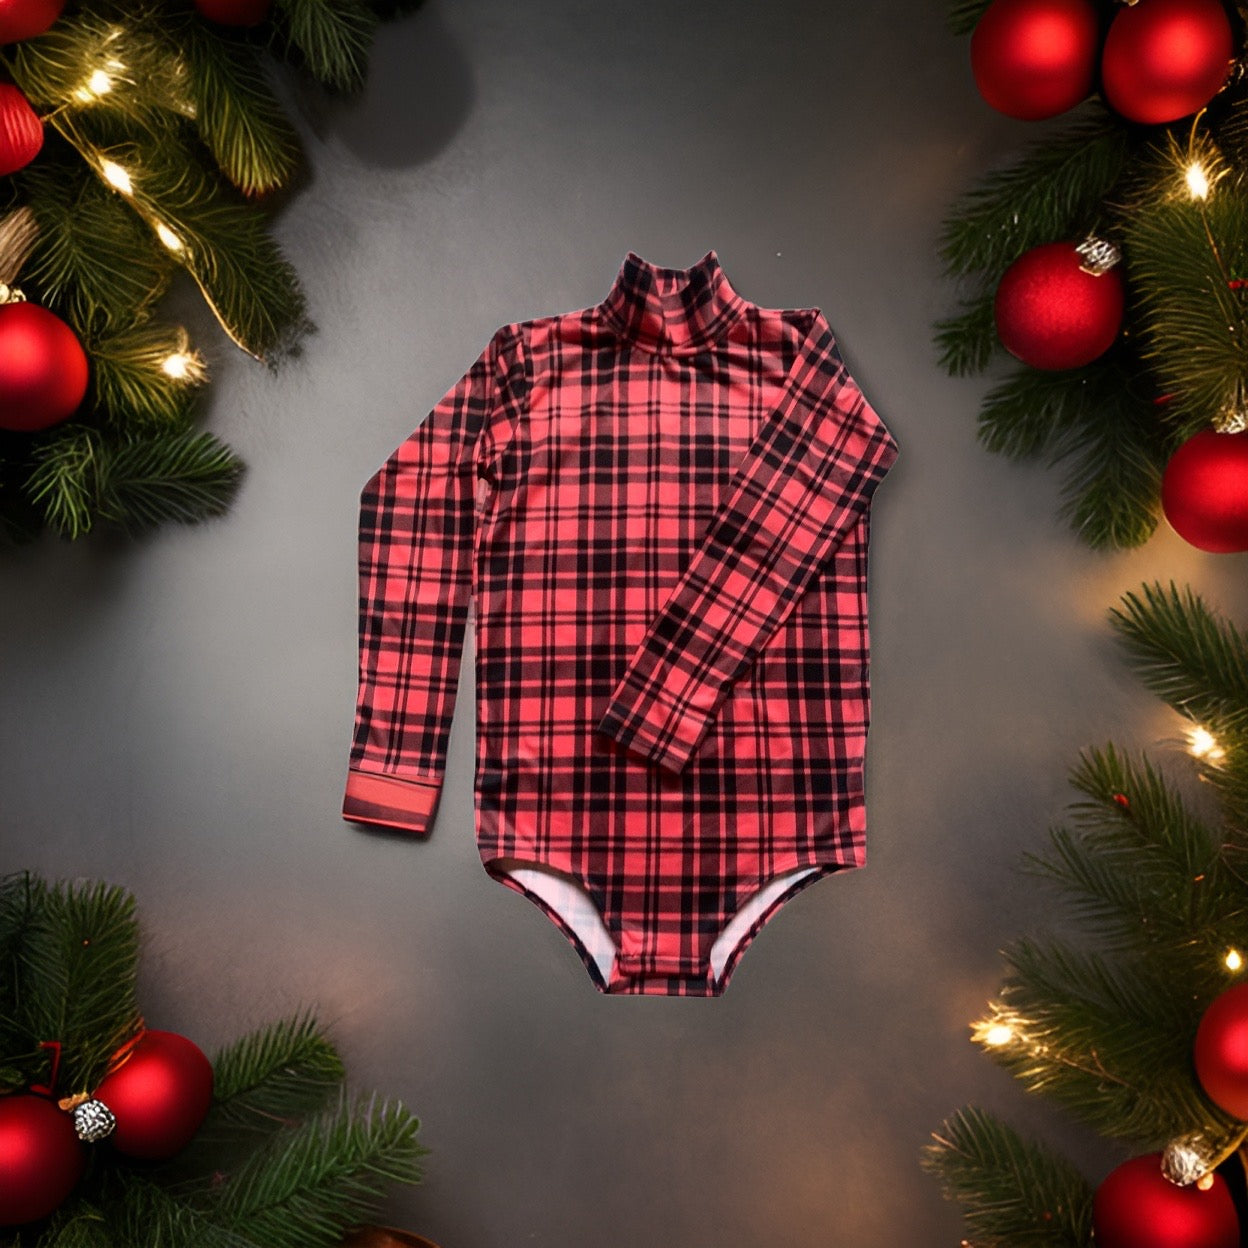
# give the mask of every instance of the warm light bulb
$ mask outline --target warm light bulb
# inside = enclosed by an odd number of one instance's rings
[[[1224,958],[1224,964],[1227,969],[1232,972],[1237,972],[1243,967],[1243,959],[1240,953],[1236,949],[1231,949],[1226,954]]]
[[[121,166],[110,160],[105,159],[101,161],[100,167],[102,176],[113,187],[124,194],[129,195],[133,193],[133,185],[129,173]]]
[[[982,1042],[991,1047],[1001,1047],[1009,1043],[1014,1037],[1013,1028],[1004,1023],[996,1023],[991,1026],[983,1033]]]
[[[1195,758],[1215,763],[1224,757],[1224,752],[1213,735],[1205,728],[1197,726],[1190,729],[1188,750]]]
[[[193,352],[178,350],[167,355],[161,364],[162,371],[172,379],[198,381],[204,376],[204,366],[199,356]]]
[[[112,90],[112,79],[104,69],[97,69],[92,74],[87,84],[88,89],[95,95],[101,96]]]
[[[177,252],[183,249],[184,243],[175,232],[162,222],[158,222],[155,227],[156,233],[161,243],[170,251]]]
[[[1202,164],[1198,161],[1192,161],[1185,170],[1185,179],[1188,190],[1193,199],[1203,200],[1208,197],[1210,186],[1208,176]]]

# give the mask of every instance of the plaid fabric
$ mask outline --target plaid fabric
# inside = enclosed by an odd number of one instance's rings
[[[361,681],[344,816],[423,833],[435,817],[470,601],[476,600],[477,840],[488,871],[541,906],[574,942],[598,988],[612,993],[719,994],[748,943],[784,900],[823,874],[864,861],[863,762],[869,713],[866,563],[870,496],[897,454],[892,439],[847,372],[827,323],[818,310],[763,310],[737,295],[712,252],[688,270],[656,268],[630,252],[604,303],[577,312],[507,326],[364,489],[361,510]]]

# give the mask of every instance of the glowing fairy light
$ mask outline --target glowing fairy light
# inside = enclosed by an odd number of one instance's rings
[[[1230,949],[1225,955],[1223,961],[1227,970],[1231,972],[1237,972],[1243,967],[1243,959],[1240,953],[1235,949]]]
[[[108,183],[121,193],[128,195],[133,195],[133,184],[129,173],[123,167],[108,159],[103,159],[100,165],[100,170],[103,177]]]
[[[1004,1023],[995,1023],[984,1033],[982,1042],[990,1047],[1002,1047],[1010,1042],[1014,1036],[1013,1028]]]
[[[185,247],[182,240],[172,229],[162,222],[158,222],[155,227],[155,231],[160,242],[169,250],[173,252],[179,252]]]
[[[1208,175],[1201,161],[1195,160],[1187,165],[1184,176],[1189,193],[1194,200],[1206,200],[1210,190],[1210,183]]]
[[[1197,759],[1208,762],[1219,762],[1224,756],[1224,751],[1220,746],[1215,737],[1206,729],[1200,726],[1195,726],[1190,731],[1188,749],[1190,754]]]
[[[172,379],[180,381],[197,381],[203,378],[205,371],[202,359],[195,352],[180,350],[171,353],[165,357],[160,366],[162,371]]]

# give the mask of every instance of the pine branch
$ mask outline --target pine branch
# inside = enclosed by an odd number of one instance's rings
[[[988,449],[1015,459],[1044,456],[1051,465],[1066,464],[1063,515],[1088,544],[1096,548],[1126,548],[1143,544],[1159,523],[1159,482],[1170,444],[1156,417],[1153,404],[1135,392],[1129,361],[1119,352],[1079,370],[1049,371],[1021,367],[987,393],[979,417],[979,438]]]
[[[208,433],[194,433],[177,429],[108,439],[98,431],[82,426],[71,426],[44,443],[29,482],[30,498],[42,508],[48,526],[72,539],[89,532],[98,520],[134,532],[169,520],[190,523],[223,513],[237,489],[242,464],[229,448]]]
[[[39,508],[46,524],[65,538],[76,539],[91,531],[95,521],[95,481],[98,474],[97,460],[101,447],[100,434],[84,426],[71,424],[44,441],[35,452],[35,465],[28,479],[26,493],[32,503]]]
[[[97,129],[56,118],[51,122],[104,180],[106,160],[126,173],[128,190],[117,191],[192,276],[224,329],[235,343],[258,358],[276,359],[292,348],[308,327],[304,297],[293,270],[269,234],[264,217],[244,201],[230,196],[172,139],[149,147],[132,141],[106,143]]]
[[[101,464],[97,490],[100,517],[132,533],[169,521],[193,523],[224,513],[237,490],[242,470],[241,463],[231,450],[208,432],[170,432],[127,438],[108,447],[109,454]]]
[[[270,1133],[303,1115],[322,1108],[346,1075],[339,1055],[310,1015],[291,1018],[239,1040],[215,1056],[214,1108],[203,1134],[234,1133]]]
[[[996,331],[993,294],[988,292],[973,300],[963,300],[963,310],[959,315],[937,322],[935,339],[939,352],[939,364],[950,376],[965,376],[980,373],[987,367],[1000,347]]]
[[[1185,429],[1193,431],[1230,406],[1241,406],[1248,391],[1248,317],[1244,291],[1230,288],[1230,281],[1248,279],[1248,196],[1225,180],[1216,186],[1207,200],[1194,200],[1187,192],[1158,195],[1156,190],[1123,217],[1128,271],[1146,346],[1144,357],[1173,403],[1166,414],[1172,419],[1186,419]],[[1181,173],[1163,164],[1155,174],[1162,187],[1182,188]]]
[[[262,194],[286,184],[300,157],[298,139],[271,90],[263,65],[256,50],[241,41],[224,36],[201,21],[190,20],[184,29],[192,95],[199,132],[228,179],[246,195]]]
[[[1248,934],[1248,901],[1242,884],[1220,860],[1220,834],[1196,818],[1146,759],[1137,764],[1111,747],[1086,752],[1072,775],[1072,784],[1091,799],[1072,808],[1078,832],[1059,827],[1051,833],[1049,852],[1027,858],[1030,868],[1062,889],[1074,911],[1107,952],[1140,954],[1155,959],[1169,958],[1176,972],[1189,977],[1193,949],[1217,949],[1238,929]],[[1221,981],[1221,968],[1210,958],[1207,985],[1212,992]]]
[[[132,428],[154,425],[185,430],[197,387],[206,379],[197,357],[190,353],[185,331],[179,328],[145,323],[91,337],[85,343],[92,362],[91,380],[93,399],[111,423],[124,423]],[[181,364],[181,374],[166,367],[171,359]]]
[[[115,1050],[135,1033],[140,1025],[135,989],[139,937],[133,897],[122,889],[98,883],[58,885],[48,890],[32,913],[22,935],[19,964],[18,1020],[32,1042],[56,1040],[63,1046],[60,1086],[61,1092],[91,1090],[104,1073]]]
[[[276,7],[284,22],[287,39],[313,76],[330,88],[347,91],[357,89],[363,84],[367,54],[377,25],[377,15],[361,0],[277,0]]]
[[[59,160],[29,167],[14,179],[40,225],[40,239],[22,277],[35,285],[46,301],[59,306],[72,323],[85,333],[140,316],[165,292],[176,263],[129,208],[84,167],[69,167]]]
[[[336,1243],[346,1227],[372,1213],[390,1183],[413,1183],[419,1179],[419,1159],[425,1151],[416,1141],[418,1122],[399,1104],[373,1101],[355,1108],[345,1102],[292,1130],[276,1134],[267,1148],[247,1160],[221,1191],[216,1212],[221,1222],[263,1248],[327,1248]]]
[[[114,1229],[121,1248],[156,1246],[160,1248],[256,1248],[253,1241],[219,1222],[209,1213],[134,1170],[125,1170],[114,1173],[105,1210],[107,1224]]]
[[[1005,269],[1030,247],[1064,238],[1079,238],[1095,225],[1103,214],[1102,204],[1122,175],[1129,152],[1125,127],[1099,106],[1074,122],[1065,132],[1032,146],[1015,165],[990,173],[977,188],[959,200],[942,228],[941,254],[949,274],[960,276],[980,274],[994,286]]]
[[[1143,586],[1139,593],[1125,593],[1121,606],[1110,611],[1111,624],[1124,645],[1132,668],[1148,689],[1193,721],[1218,733],[1248,733],[1248,640],[1233,624],[1218,617],[1190,588],[1182,592],[1172,583],[1167,589],[1155,583]]]
[[[1029,1090],[1052,1098],[1102,1134],[1147,1147],[1159,1146],[1183,1131],[1202,1129],[1211,1140],[1229,1136],[1235,1124],[1205,1101],[1190,1073],[1190,1051],[1198,1020],[1189,983],[1145,959],[1110,961],[1056,940],[1021,939],[1006,951],[1011,971],[1003,987],[997,1009],[1015,1023],[1011,1041],[987,1051]]]
[[[1125,380],[1117,369],[1097,367],[1077,440],[1062,454],[1068,465],[1061,512],[1072,528],[1092,549],[1124,549],[1142,545],[1153,535],[1160,518],[1160,481],[1166,458],[1166,446],[1152,405],[1137,399],[1125,388],[1114,388],[1113,379]]]
[[[1012,1129],[985,1112],[969,1107],[947,1121],[924,1153],[923,1167],[941,1181],[947,1198],[958,1201],[964,1211],[967,1228],[977,1248],[1085,1248],[1091,1241],[1092,1187],[1069,1162],[1037,1144],[1025,1141]]]

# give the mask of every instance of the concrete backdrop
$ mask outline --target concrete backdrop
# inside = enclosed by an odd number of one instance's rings
[[[1054,478],[986,455],[973,441],[974,412],[986,381],[950,381],[935,368],[929,324],[953,302],[934,257],[940,218],[954,196],[1040,131],[992,114],[973,91],[963,42],[947,36],[931,0],[586,3],[582,0],[431,0],[419,14],[382,30],[363,98],[327,103],[295,91],[311,165],[306,185],[282,213],[279,236],[306,283],[319,334],[275,377],[229,350],[200,312],[191,321],[216,373],[207,424],[239,448],[251,466],[236,507],[222,521],[137,542],[43,543],[0,561],[0,642],[4,659],[1,868],[113,879],[137,892],[147,935],[142,991],[149,1022],[193,1035],[206,1049],[307,1003],[331,1025],[357,1085],[402,1097],[423,1118],[427,1181],[394,1201],[386,1216],[452,1247],[876,1248],[957,1242],[960,1221],[916,1163],[921,1144],[949,1111],[972,1099],[1069,1145],[1098,1178],[1118,1157],[1029,1101],[966,1041],[966,1029],[998,982],[998,946],[1042,917],[1047,900],[1013,868],[1066,802],[1065,772],[1080,747],[1110,738],[1145,747],[1175,736],[1178,724],[1125,673],[1106,631],[1105,609],[1146,578],[1186,581],[1244,620],[1244,559],[1200,556],[1167,532],[1133,555],[1093,555],[1059,527]],[[823,307],[857,378],[900,442],[903,456],[876,498],[872,566],[875,714],[869,761],[870,865],[807,890],[765,929],[720,1001],[601,998],[563,937],[531,904],[486,878],[471,835],[472,665],[466,664],[441,813],[428,843],[364,834],[337,817],[355,694],[355,513],[360,485],[471,362],[498,324],[597,303],[630,247],[659,265],[688,265],[713,246],[737,289],[758,304]]]

